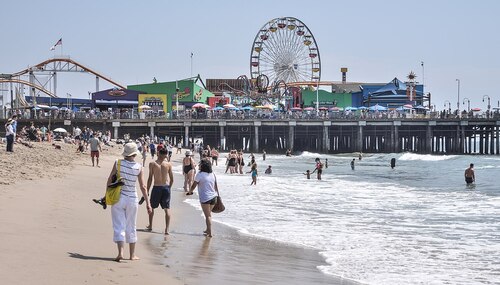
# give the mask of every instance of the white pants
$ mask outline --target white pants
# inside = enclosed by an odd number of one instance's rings
[[[138,203],[137,198],[133,197],[127,197],[121,194],[119,201],[115,204],[111,206],[111,210],[113,229],[114,232],[113,237],[113,241],[117,242],[136,243],[137,239],[136,226]]]

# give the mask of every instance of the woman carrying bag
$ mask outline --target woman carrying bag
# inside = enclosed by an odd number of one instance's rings
[[[140,153],[135,142],[124,144],[124,150],[122,154],[124,160],[119,160],[115,163],[107,181],[107,185],[111,184],[115,175],[123,178],[123,184],[121,187],[119,200],[114,203],[111,207],[112,222],[114,231],[113,240],[117,245],[118,250],[118,254],[114,261],[118,262],[123,258],[124,246],[124,242],[129,243],[130,256],[130,260],[136,260],[140,259],[135,254],[135,245],[137,241],[136,222],[137,218],[138,200],[136,189],[136,183],[138,180],[143,197],[144,197],[147,204],[147,210],[150,214],[152,210],[143,176],[142,165],[134,161],[135,157]],[[116,163],[120,163],[119,169]],[[117,173],[118,168],[121,173]]]
[[[200,203],[205,217],[206,225],[206,229],[203,234],[208,237],[212,237],[211,216],[212,211],[217,202],[221,202],[220,199],[215,174],[213,173],[211,164],[209,160],[202,159],[199,165],[199,171],[196,175],[194,181],[189,191],[186,195],[192,195],[195,188],[198,187],[198,191]]]

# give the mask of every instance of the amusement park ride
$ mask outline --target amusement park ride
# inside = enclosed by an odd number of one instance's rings
[[[14,102],[13,108],[17,109],[29,107],[29,103],[25,100],[23,92],[25,86],[29,86],[30,96],[32,96],[36,105],[36,98],[41,92],[53,98],[58,98],[57,93],[57,74],[62,72],[88,73],[95,75],[96,83],[96,91],[99,91],[99,80],[102,79],[119,88],[125,89],[124,86],[83,65],[68,57],[60,57],[52,58],[18,72],[11,74],[0,74],[0,85],[3,91],[9,90],[11,98],[10,102]],[[14,98],[15,91],[15,100]]]
[[[235,88],[223,83],[219,87],[220,91],[228,91],[238,98],[243,98],[261,104],[275,104],[279,106],[297,104],[293,98],[293,94],[301,87],[306,87],[319,89],[319,85],[331,85],[335,82],[321,82],[321,63],[318,45],[310,29],[300,20],[292,17],[282,17],[270,20],[260,28],[253,41],[250,57],[250,78],[244,75],[237,78],[239,88]],[[10,101],[14,102],[12,108],[25,108],[30,106],[24,97],[25,86],[29,87],[29,94],[33,99],[34,104],[36,104],[36,97],[43,93],[50,97],[57,98],[57,74],[61,72],[89,73],[96,76],[96,91],[99,91],[99,80],[103,79],[118,88],[125,89],[124,86],[67,57],[60,56],[49,59],[13,74],[0,74],[0,91],[10,91]]]
[[[330,86],[335,82],[321,82],[321,63],[318,45],[310,29],[300,20],[292,17],[282,17],[273,19],[264,24],[258,32],[253,42],[250,57],[250,79],[244,75],[240,76],[236,79],[242,82],[237,86],[243,86],[239,91],[226,84],[219,86],[220,91],[230,91],[237,97],[247,98],[262,104],[268,103],[283,106],[287,101],[292,99],[291,95],[293,88],[305,87],[318,88],[321,84]]]

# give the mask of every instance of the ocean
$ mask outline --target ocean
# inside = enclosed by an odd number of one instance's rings
[[[500,156],[473,156],[453,155],[441,156],[406,153],[396,154],[365,154],[359,161],[356,154],[328,155],[306,152],[299,156],[268,155],[265,162],[260,154],[255,155],[259,173],[257,186],[250,186],[251,174],[237,175],[224,174],[224,159],[215,170],[227,211],[214,217],[214,221],[235,228],[244,234],[314,249],[320,252],[327,265],[318,265],[318,270],[324,273],[368,284],[491,284],[500,281],[500,189],[494,177],[500,174]],[[315,157],[328,160],[328,168],[324,168],[322,181],[317,181],[314,173],[309,181],[304,174],[306,170],[313,170]],[[474,187],[466,187],[464,180],[464,170],[474,162],[477,182]],[[268,165],[272,165],[273,172],[270,176],[263,174]],[[196,199],[186,200],[195,207],[200,208]],[[391,170],[390,163],[391,158],[396,158],[396,167]],[[355,170],[351,170],[350,161],[355,158]],[[243,171],[250,171],[247,165]],[[244,160],[249,161],[247,153]]]

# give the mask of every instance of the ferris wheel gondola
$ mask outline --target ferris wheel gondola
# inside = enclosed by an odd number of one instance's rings
[[[292,17],[286,17],[282,18],[276,18],[268,22],[260,29],[255,38],[252,46],[250,64],[251,78],[256,79],[265,74],[269,82],[283,81],[287,83],[292,82],[319,81],[321,76],[321,65],[319,49],[315,39],[308,27],[301,21]]]

